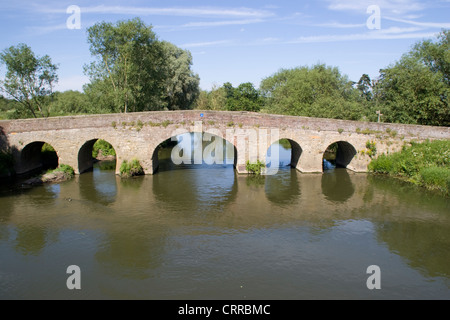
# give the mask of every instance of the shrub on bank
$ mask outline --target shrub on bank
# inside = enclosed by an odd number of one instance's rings
[[[46,174],[59,173],[59,172],[63,173],[66,179],[69,179],[73,177],[74,175],[74,170],[71,166],[63,164],[60,164],[56,169],[50,170],[47,171]]]
[[[410,146],[404,146],[401,152],[394,153],[389,155],[383,154],[370,162],[369,166],[369,170],[376,173],[380,173],[403,178],[413,183],[432,189],[437,189],[446,194],[450,193],[450,140],[437,140],[435,141],[428,141],[421,143],[411,143]]]
[[[144,171],[139,161],[140,160],[134,159],[129,162],[126,160],[123,161],[120,168],[120,173],[121,177],[128,178],[135,176],[142,175],[144,174]]]

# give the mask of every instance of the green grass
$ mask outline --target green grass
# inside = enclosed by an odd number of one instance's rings
[[[431,189],[439,190],[447,195],[450,193],[450,140],[437,140],[432,142],[428,141],[421,143],[413,143],[409,146],[404,146],[401,152],[394,153],[389,155],[383,154],[372,160],[369,166],[369,170],[376,173],[386,174],[391,176],[400,177],[412,183]]]

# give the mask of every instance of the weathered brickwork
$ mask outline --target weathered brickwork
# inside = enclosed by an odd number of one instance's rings
[[[13,153],[15,160],[17,173],[24,173],[39,165],[39,161],[31,150],[36,149],[37,142],[41,143],[46,142],[53,146],[59,156],[59,162],[72,166],[78,175],[92,166],[91,152],[93,143],[98,139],[104,139],[113,145],[117,155],[117,172],[122,161],[136,158],[141,162],[146,174],[153,174],[158,167],[157,150],[158,145],[176,135],[185,132],[206,132],[222,137],[234,145],[236,154],[235,166],[239,173],[245,172],[245,164],[247,160],[255,161],[259,159],[265,161],[267,150],[271,144],[282,138],[289,139],[293,150],[291,165],[303,172],[322,172],[323,153],[331,143],[338,142],[340,152],[337,161],[351,170],[358,172],[365,172],[375,149],[368,147],[368,141],[376,145],[376,154],[399,151],[405,142],[441,139],[450,139],[450,127],[439,127],[363,122],[238,112],[200,111],[194,110],[100,115],[93,115],[0,121],[0,147],[9,148]]]

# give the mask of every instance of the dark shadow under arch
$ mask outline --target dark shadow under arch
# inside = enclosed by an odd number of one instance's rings
[[[357,153],[357,152],[354,146],[348,142],[344,141],[338,141],[333,143],[328,146],[324,153],[323,160],[323,169],[324,171],[328,169],[328,163],[332,163],[332,167],[343,168],[347,168],[348,165],[352,160]]]
[[[19,162],[20,170],[19,174],[25,174],[49,169],[53,169],[58,167],[59,161],[57,153],[53,147],[49,144],[43,141],[36,141],[26,145],[20,153],[20,164]]]

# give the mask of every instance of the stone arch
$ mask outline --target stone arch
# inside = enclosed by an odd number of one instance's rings
[[[268,153],[271,148],[275,143],[279,143],[281,140],[285,140],[289,143],[291,150],[290,160],[289,165],[293,168],[299,168],[300,159],[302,154],[303,150],[298,142],[290,138],[281,138],[275,141],[272,141],[266,153],[266,157],[268,157]]]
[[[350,143],[346,141],[335,141],[327,146],[326,150],[324,150],[324,156],[322,159],[323,162],[325,155],[327,151],[331,146],[335,146],[336,149],[334,163],[336,167],[347,168],[348,166],[352,161],[357,153],[356,148]]]
[[[94,164],[95,160],[92,155],[93,148],[94,144],[101,138],[95,138],[85,142],[79,149],[78,154],[78,172],[79,174],[83,173],[92,169]],[[117,162],[117,148],[113,146],[114,149],[116,153],[116,162]],[[102,139],[104,140],[111,144],[112,145],[108,140]],[[116,163],[116,167],[117,167],[117,163]]]
[[[168,145],[174,147],[179,143],[175,138],[178,136],[189,134],[202,134],[201,138],[203,139],[205,134],[208,134],[212,137],[218,137],[223,139],[224,145],[224,158],[223,160],[224,164],[230,164],[231,160],[236,168],[237,158],[237,149],[235,144],[228,140],[222,133],[219,129],[209,129],[201,131],[195,130],[191,130],[184,128],[180,128],[171,132],[171,133],[161,137],[156,144],[153,145],[150,150],[152,166],[152,173],[156,173],[160,165],[159,160],[159,151],[164,145]],[[233,157],[233,160],[227,159],[226,156]],[[194,163],[194,159],[192,159],[192,163]],[[203,154],[203,148],[202,150],[202,156]],[[207,141],[204,142],[208,143]]]
[[[53,168],[57,167],[59,163],[59,158],[57,152],[52,145],[44,141],[35,141],[27,144],[20,152],[18,168],[16,169],[18,174],[23,174],[38,170]]]

